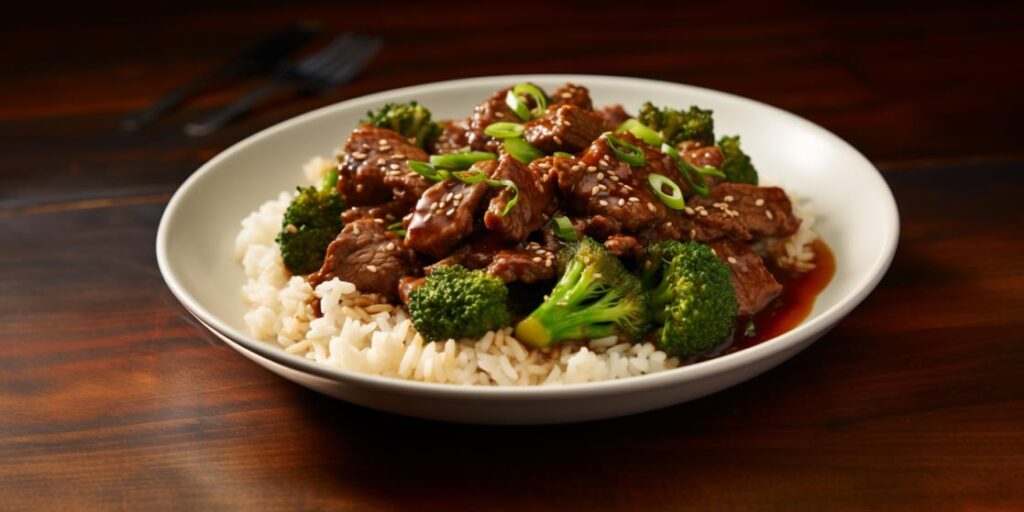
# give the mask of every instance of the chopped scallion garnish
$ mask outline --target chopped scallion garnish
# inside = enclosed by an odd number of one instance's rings
[[[511,156],[522,163],[527,164],[538,158],[545,156],[543,152],[533,146],[528,142],[521,138],[506,138],[503,142],[505,151]]]
[[[504,139],[509,138],[520,137],[523,133],[525,128],[522,124],[507,122],[499,122],[488,125],[483,132],[491,137]]]
[[[642,166],[647,162],[643,150],[636,145],[607,133],[605,136],[607,144],[612,153],[620,160],[625,162],[630,165],[638,167]]]
[[[685,202],[682,191],[678,185],[666,176],[655,173],[648,174],[648,181],[654,192],[663,203],[670,208],[676,210],[681,210],[685,208]],[[666,186],[670,189],[672,193],[667,193],[663,190]]]
[[[495,153],[474,151],[476,152],[454,153],[430,156],[430,163],[436,168],[453,170],[466,169],[470,167],[475,163],[481,161],[498,159]]]
[[[553,156],[560,157],[571,158],[575,157],[575,155],[565,152],[557,151],[553,153]]]
[[[553,218],[555,234],[562,240],[566,242],[578,242],[578,235],[571,221],[566,216],[557,216]]]
[[[529,83],[524,82],[513,87],[506,95],[506,103],[522,120],[527,121],[537,117],[541,117],[547,108],[547,99],[545,94],[537,87]],[[533,99],[535,106],[533,110],[530,109],[526,101],[527,98]]]
[[[622,123],[614,132],[619,133],[628,132],[652,146],[658,146],[663,144],[663,140],[657,131],[650,128],[634,118],[631,118]]]

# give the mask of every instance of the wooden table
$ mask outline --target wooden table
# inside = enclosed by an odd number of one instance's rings
[[[612,10],[504,6],[497,15],[475,11],[471,4],[408,13],[409,7],[263,7],[206,9],[173,3],[147,14],[132,6],[38,9],[0,33],[5,65],[0,70],[0,494],[0,509],[247,510],[659,510],[688,508],[728,510],[1023,510],[1024,506],[1024,134],[1024,44],[1021,6],[838,9],[689,4],[685,7],[622,5]],[[900,246],[891,270],[876,291],[830,334],[783,366],[738,387],[689,404],[629,418],[559,427],[498,428],[431,423],[373,412],[321,396],[263,371],[203,331],[171,296],[157,271],[153,247],[157,222],[172,191],[205,160],[254,131],[321,105],[394,87],[449,78],[516,72],[583,72],[651,77],[715,88],[765,101],[815,121],[857,146],[882,170],[897,198],[903,222]],[[142,134],[118,132],[118,118],[284,24],[302,18],[319,18],[335,30],[358,29],[383,36],[388,46],[360,80],[323,97],[277,100],[213,137],[192,140],[180,134],[182,123],[235,97],[251,82],[214,90]]]

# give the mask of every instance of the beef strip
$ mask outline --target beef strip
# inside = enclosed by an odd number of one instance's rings
[[[549,218],[557,204],[554,195],[553,181],[549,179],[542,168],[535,172],[522,163],[505,154],[500,159],[490,174],[490,179],[501,180],[509,180],[515,183],[518,188],[518,201],[508,212],[502,215],[509,202],[517,193],[509,188],[503,188],[492,197],[484,217],[484,224],[487,229],[497,232],[506,239],[514,241],[525,240],[530,233],[540,228]]]
[[[631,259],[638,259],[643,256],[644,248],[644,244],[635,237],[627,235],[616,234],[609,237],[604,241],[604,245],[610,252],[616,256]]]
[[[793,213],[791,202],[783,189],[776,187],[766,187],[737,183],[723,183],[711,189],[712,205],[725,211],[730,210],[736,212],[736,218],[755,236],[765,236],[778,237],[791,235],[799,229],[800,221]]]
[[[415,200],[411,201],[403,198],[402,200],[395,200],[382,204],[371,206],[357,206],[346,209],[341,216],[344,223],[350,223],[360,219],[379,219],[389,225],[402,219],[411,209],[415,204]]]
[[[587,149],[579,159],[560,159],[556,168],[558,186],[567,208],[572,215],[588,217],[601,216],[621,224],[621,229],[634,232],[652,228],[670,218],[670,212],[651,190],[647,177],[652,171],[661,174],[676,182],[684,190],[685,184],[675,170],[668,169],[665,156],[628,134],[618,135],[644,149],[648,160],[643,167],[637,168],[617,159],[610,150],[604,138],[599,138]]]
[[[709,244],[719,259],[728,264],[732,273],[732,282],[739,304],[739,315],[752,315],[760,311],[772,301],[781,294],[783,287],[770,272],[765,265],[763,259],[746,244],[726,239],[719,239]]]
[[[632,117],[620,104],[606,106],[596,112],[604,119],[606,130],[613,131],[624,122]]]
[[[412,251],[404,247],[402,240],[380,223],[367,219],[361,219],[346,225],[339,235],[328,247],[322,268],[310,276],[310,284],[314,287],[335,277],[354,284],[359,291],[365,293],[379,293],[393,300],[398,296],[397,284],[402,276],[413,275],[417,273],[416,258]]]
[[[679,154],[688,162],[697,167],[713,167],[717,169],[721,169],[724,162],[724,158],[720,149],[716,146],[702,146],[698,143],[687,146],[690,141],[686,141],[681,145],[685,148]]]
[[[519,281],[529,283],[554,278],[557,271],[555,256],[563,245],[557,239],[547,240],[542,244],[537,242],[517,243],[508,241],[493,233],[481,232],[471,236],[466,243],[454,251],[447,257],[426,268],[428,274],[435,267],[458,264],[472,270],[484,269],[490,274],[500,278],[507,283]]]
[[[468,121],[447,121],[440,121],[442,128],[442,132],[430,145],[431,152],[434,154],[442,154],[459,152],[463,148],[470,145],[468,136],[469,132]]]
[[[584,86],[568,83],[552,92],[550,96],[550,104],[569,104],[574,105],[585,110],[593,110],[593,104],[589,95],[589,90]]]
[[[599,136],[606,130],[604,120],[600,115],[572,104],[557,104],[549,107],[543,116],[526,123],[525,127],[524,138],[533,145],[545,152],[550,153],[557,151],[576,153],[586,148]]]
[[[417,197],[430,183],[408,168],[407,160],[428,160],[426,152],[411,143],[401,135],[391,130],[367,125],[363,125],[356,128],[349,137],[340,156],[338,190],[349,206],[379,205],[394,198],[401,199],[405,196]]]
[[[489,186],[483,183],[467,184],[453,179],[449,179],[436,183],[424,192],[418,201],[408,226],[405,241],[406,245],[418,251],[437,258],[444,258],[458,245],[459,241],[473,231],[473,217],[485,198]],[[475,167],[487,172],[497,165],[497,161],[478,162]]]
[[[503,89],[496,92],[482,103],[476,106],[469,119],[468,130],[465,135],[468,143],[473,150],[482,151],[498,152],[502,145],[501,140],[492,138],[484,133],[484,129],[489,125],[498,122],[520,122],[520,118],[515,113],[507,104],[505,100],[508,89]]]
[[[403,305],[408,306],[411,293],[424,284],[426,280],[424,277],[410,276],[405,276],[400,279],[397,288],[398,297]]]
[[[495,254],[491,263],[487,266],[486,271],[490,274],[500,278],[507,283],[518,281],[529,283],[552,279],[556,276],[557,264],[555,260],[555,254],[539,247],[535,249],[525,248],[521,250],[505,250],[499,251]]]

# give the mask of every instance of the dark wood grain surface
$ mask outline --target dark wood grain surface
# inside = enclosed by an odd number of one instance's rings
[[[144,9],[136,4],[27,9],[9,14],[0,40],[0,262],[0,510],[677,510],[1024,510],[1024,129],[1023,8],[1013,3],[904,5],[897,7],[715,4],[580,3],[555,6],[508,4],[488,12],[467,3],[431,7],[245,4],[210,7],[156,1]],[[259,129],[313,108],[369,92],[442,79],[513,72],[581,72],[650,77],[715,88],[765,101],[815,121],[850,141],[880,168],[895,194],[902,217],[901,242],[892,268],[875,292],[831,333],[789,362],[751,382],[691,403],[635,417],[559,427],[501,428],[430,423],[373,412],[315,394],[260,369],[199,328],[166,289],[155,265],[154,236],[161,212],[177,185],[215,153]],[[323,97],[277,98],[219,134],[201,140],[181,136],[180,125],[237,96],[251,81],[221,86],[139,135],[117,132],[117,120],[288,22],[317,18],[334,31],[357,29],[383,36],[387,47],[360,79]]]

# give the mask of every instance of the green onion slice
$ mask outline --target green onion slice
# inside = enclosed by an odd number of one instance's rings
[[[642,149],[635,145],[620,138],[614,136],[610,134],[606,134],[605,136],[608,147],[619,160],[623,161],[632,166],[643,166],[646,162],[645,154]]]
[[[521,124],[509,122],[497,122],[487,126],[484,131],[489,136],[502,139],[520,137],[526,128]]]
[[[321,183],[320,192],[325,194],[330,193],[336,190],[336,187],[339,176],[339,171],[335,168],[331,168],[324,176]]]
[[[488,178],[481,170],[469,169],[471,170],[452,172],[450,176],[466,184],[483,183],[490,187],[503,187],[506,189],[511,189],[513,196],[506,204],[504,209],[498,215],[503,218],[518,203],[519,197],[519,189],[516,183],[510,180],[497,180]]]
[[[387,229],[393,232],[400,237],[404,237],[406,235],[406,231],[404,228],[402,220],[388,225]]]
[[[648,174],[648,181],[654,192],[663,203],[670,208],[677,210],[681,210],[685,208],[685,202],[682,191],[678,185],[666,176],[655,173]],[[671,188],[671,194],[664,193],[664,187]]]
[[[673,159],[679,159],[680,155],[674,147],[667,143],[662,143],[660,147],[660,151],[665,154],[669,156]]]
[[[410,169],[427,179],[433,181],[441,181],[447,178],[447,172],[436,169],[435,166],[427,162],[417,161],[408,161],[407,163]]]
[[[506,95],[506,103],[523,121],[528,121],[534,118],[542,116],[547,107],[547,99],[545,94],[540,89],[533,85],[525,82],[513,87]],[[526,97],[533,98],[536,107],[531,111],[524,99]]]
[[[430,156],[430,164],[437,168],[453,170],[466,169],[470,167],[476,162],[497,159],[497,154],[486,152],[472,151],[474,152],[444,154],[442,155],[434,155]]]
[[[562,240],[566,242],[577,242],[578,238],[576,230],[570,220],[564,216],[557,216],[553,218],[555,226],[555,234]]]
[[[683,158],[675,159],[677,168],[690,188],[699,195],[706,197],[710,196],[709,189],[705,175],[700,172],[697,168]]]
[[[543,152],[533,146],[528,142],[521,138],[506,138],[503,142],[504,148],[507,153],[520,162],[527,164],[538,158],[545,156]]]
[[[715,176],[726,180],[726,176],[724,172],[716,168],[708,166],[696,168],[702,175],[706,175]]]
[[[635,118],[631,118],[622,123],[614,132],[619,133],[628,132],[642,140],[647,144],[656,147],[663,144],[663,140],[659,133],[645,125]]]
[[[553,153],[553,156],[569,158],[572,158],[576,156],[574,154],[558,151],[557,151]]]

